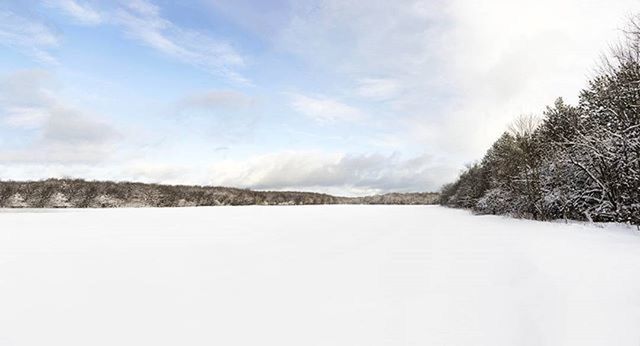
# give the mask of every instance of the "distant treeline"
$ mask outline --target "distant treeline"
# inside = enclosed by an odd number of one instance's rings
[[[0,207],[7,208],[102,208],[125,207],[172,207],[234,205],[295,205],[318,204],[436,204],[438,199],[438,193],[396,193],[374,196],[353,198],[347,197],[338,197],[325,194],[304,192],[262,191],[222,187],[149,184],[126,182],[108,182],[88,181],[77,179],[49,179],[41,181],[19,182],[10,181],[0,182]]]
[[[531,116],[522,117],[494,143],[481,161],[469,166],[454,183],[443,186],[440,203],[445,205],[472,209],[479,213],[512,215],[537,219],[568,219],[626,222],[640,225],[640,17],[635,17],[625,32],[625,40],[611,51],[585,89],[580,92],[578,105],[569,105],[559,99],[545,111],[541,119]]]

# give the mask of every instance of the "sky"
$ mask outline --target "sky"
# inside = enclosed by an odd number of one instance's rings
[[[638,0],[406,0],[189,0],[5,0],[0,3],[0,181],[71,177],[84,179],[229,186],[257,189],[318,191],[342,195],[362,195],[391,192],[437,191],[442,184],[453,180],[465,165],[478,159],[515,118],[523,114],[539,114],[559,96],[575,104],[579,91],[593,75],[600,57],[620,39],[621,31],[630,16],[640,12]]]

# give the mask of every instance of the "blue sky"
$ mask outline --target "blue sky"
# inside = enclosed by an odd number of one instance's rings
[[[35,179],[58,177],[237,186],[261,189],[299,189],[353,195],[385,192],[437,190],[441,184],[453,179],[464,164],[477,159],[511,120],[523,113],[539,113],[559,95],[572,102],[609,43],[615,42],[626,19],[640,9],[636,1],[575,0],[507,1],[439,0],[386,1],[306,0],[296,1],[218,0],[171,1],[12,0],[0,3],[0,179]]]

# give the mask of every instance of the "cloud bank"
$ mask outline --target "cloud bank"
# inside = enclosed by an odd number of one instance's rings
[[[236,160],[220,162],[211,167],[211,183],[215,185],[236,186],[259,189],[322,191],[340,194],[362,195],[395,191],[409,192],[437,190],[453,172],[446,164],[426,155],[405,159],[397,154],[386,155],[378,154],[356,155],[347,155],[340,153],[312,152],[302,152],[290,151],[257,156],[244,160]]]

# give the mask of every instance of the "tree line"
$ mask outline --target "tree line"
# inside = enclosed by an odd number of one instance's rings
[[[46,179],[48,180],[23,182],[9,181],[0,181],[0,208],[103,208],[126,207],[174,207],[236,205],[298,205],[321,204],[436,204],[439,196],[437,193],[399,193],[362,197],[339,197],[320,193],[285,191],[256,191],[245,189],[208,186],[172,185],[149,184],[130,182],[88,181],[80,179]]]
[[[569,219],[640,224],[640,16],[635,16],[624,32],[624,39],[607,54],[586,87],[580,92],[577,105],[566,104],[560,97],[542,113],[542,117],[522,116],[492,144],[481,161],[468,165],[455,182],[445,185],[441,191],[440,204],[469,209],[486,214],[502,214],[543,220],[556,219]]]

